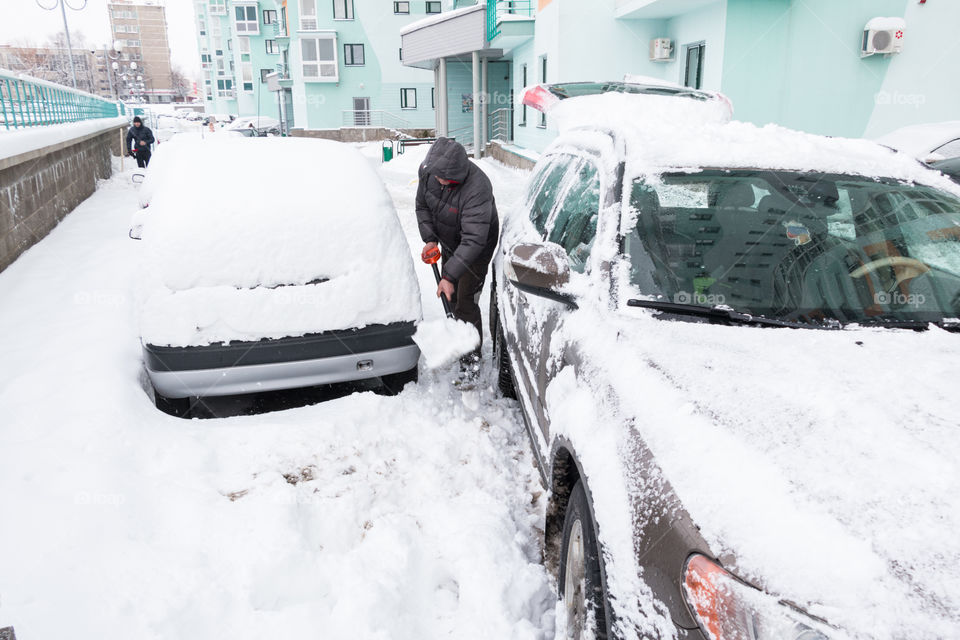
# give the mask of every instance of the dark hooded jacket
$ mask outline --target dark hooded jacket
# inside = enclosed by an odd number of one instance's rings
[[[126,147],[127,151],[132,149],[138,151],[144,148],[150,150],[150,145],[154,143],[154,137],[150,128],[141,123],[141,127],[131,126],[126,135]],[[145,147],[141,147],[140,142],[146,142]]]
[[[470,161],[463,146],[452,139],[439,138],[433,145],[419,169],[419,183],[416,201],[416,211],[421,238],[425,242],[439,242],[444,255],[443,276],[447,279],[456,282],[472,264],[489,264],[497,245],[499,233],[499,220],[491,183],[482,170]],[[435,177],[455,181],[447,186],[441,185]]]

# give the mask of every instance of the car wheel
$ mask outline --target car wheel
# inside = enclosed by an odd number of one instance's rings
[[[505,398],[515,399],[517,398],[515,385],[511,368],[510,357],[501,325],[498,318],[495,321],[494,348],[494,361],[497,368],[497,385],[500,392]]]
[[[415,367],[407,371],[388,375],[381,377],[382,388],[386,395],[398,395],[408,382],[418,382],[418,367]]]
[[[565,516],[561,552],[559,583],[562,614],[566,619],[560,621],[561,628],[565,628],[564,638],[579,640],[588,638],[600,640],[607,638],[604,603],[605,599],[601,575],[599,546],[594,534],[593,519],[582,482],[578,480],[569,499]]]
[[[162,395],[158,392],[154,391],[155,399],[155,404],[158,409],[170,415],[178,417],[189,417],[190,411],[190,398],[168,398]]]

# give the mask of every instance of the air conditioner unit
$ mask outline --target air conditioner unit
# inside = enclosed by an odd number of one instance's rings
[[[888,55],[902,52],[906,25],[904,18],[890,17],[877,17],[870,20],[865,27],[861,47],[861,57],[866,57],[878,54],[884,54]]]
[[[657,38],[650,41],[650,60],[656,62],[668,62],[673,60],[673,45],[671,39],[667,38]]]

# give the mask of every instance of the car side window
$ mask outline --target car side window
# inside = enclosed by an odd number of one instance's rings
[[[575,180],[565,195],[550,225],[548,240],[564,248],[569,258],[571,269],[583,273],[595,238],[600,207],[601,196],[599,172],[592,162],[584,160],[578,163],[575,170]]]
[[[542,236],[545,232],[547,223],[556,204],[568,184],[564,179],[571,165],[576,162],[572,157],[562,156],[546,166],[542,178],[538,182],[535,178],[534,189],[530,202],[530,218],[536,229]]]
[[[932,152],[941,155],[945,158],[952,158],[960,156],[960,139],[955,139],[939,147]]]

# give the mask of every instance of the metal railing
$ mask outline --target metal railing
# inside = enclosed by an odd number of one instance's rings
[[[506,107],[495,110],[489,114],[489,139],[507,142],[512,139],[512,117],[513,111],[511,107]]]
[[[369,126],[404,129],[405,128],[410,128],[410,123],[402,118],[389,112],[380,110],[342,110],[342,124],[345,126],[357,127],[355,126]]]
[[[486,11],[487,42],[491,41],[500,34],[500,25],[505,19],[509,20],[512,17],[528,18],[534,16],[534,0],[487,0]]]
[[[0,70],[0,122],[6,130],[50,125],[126,115],[126,109],[123,104],[61,85],[5,70]]]

